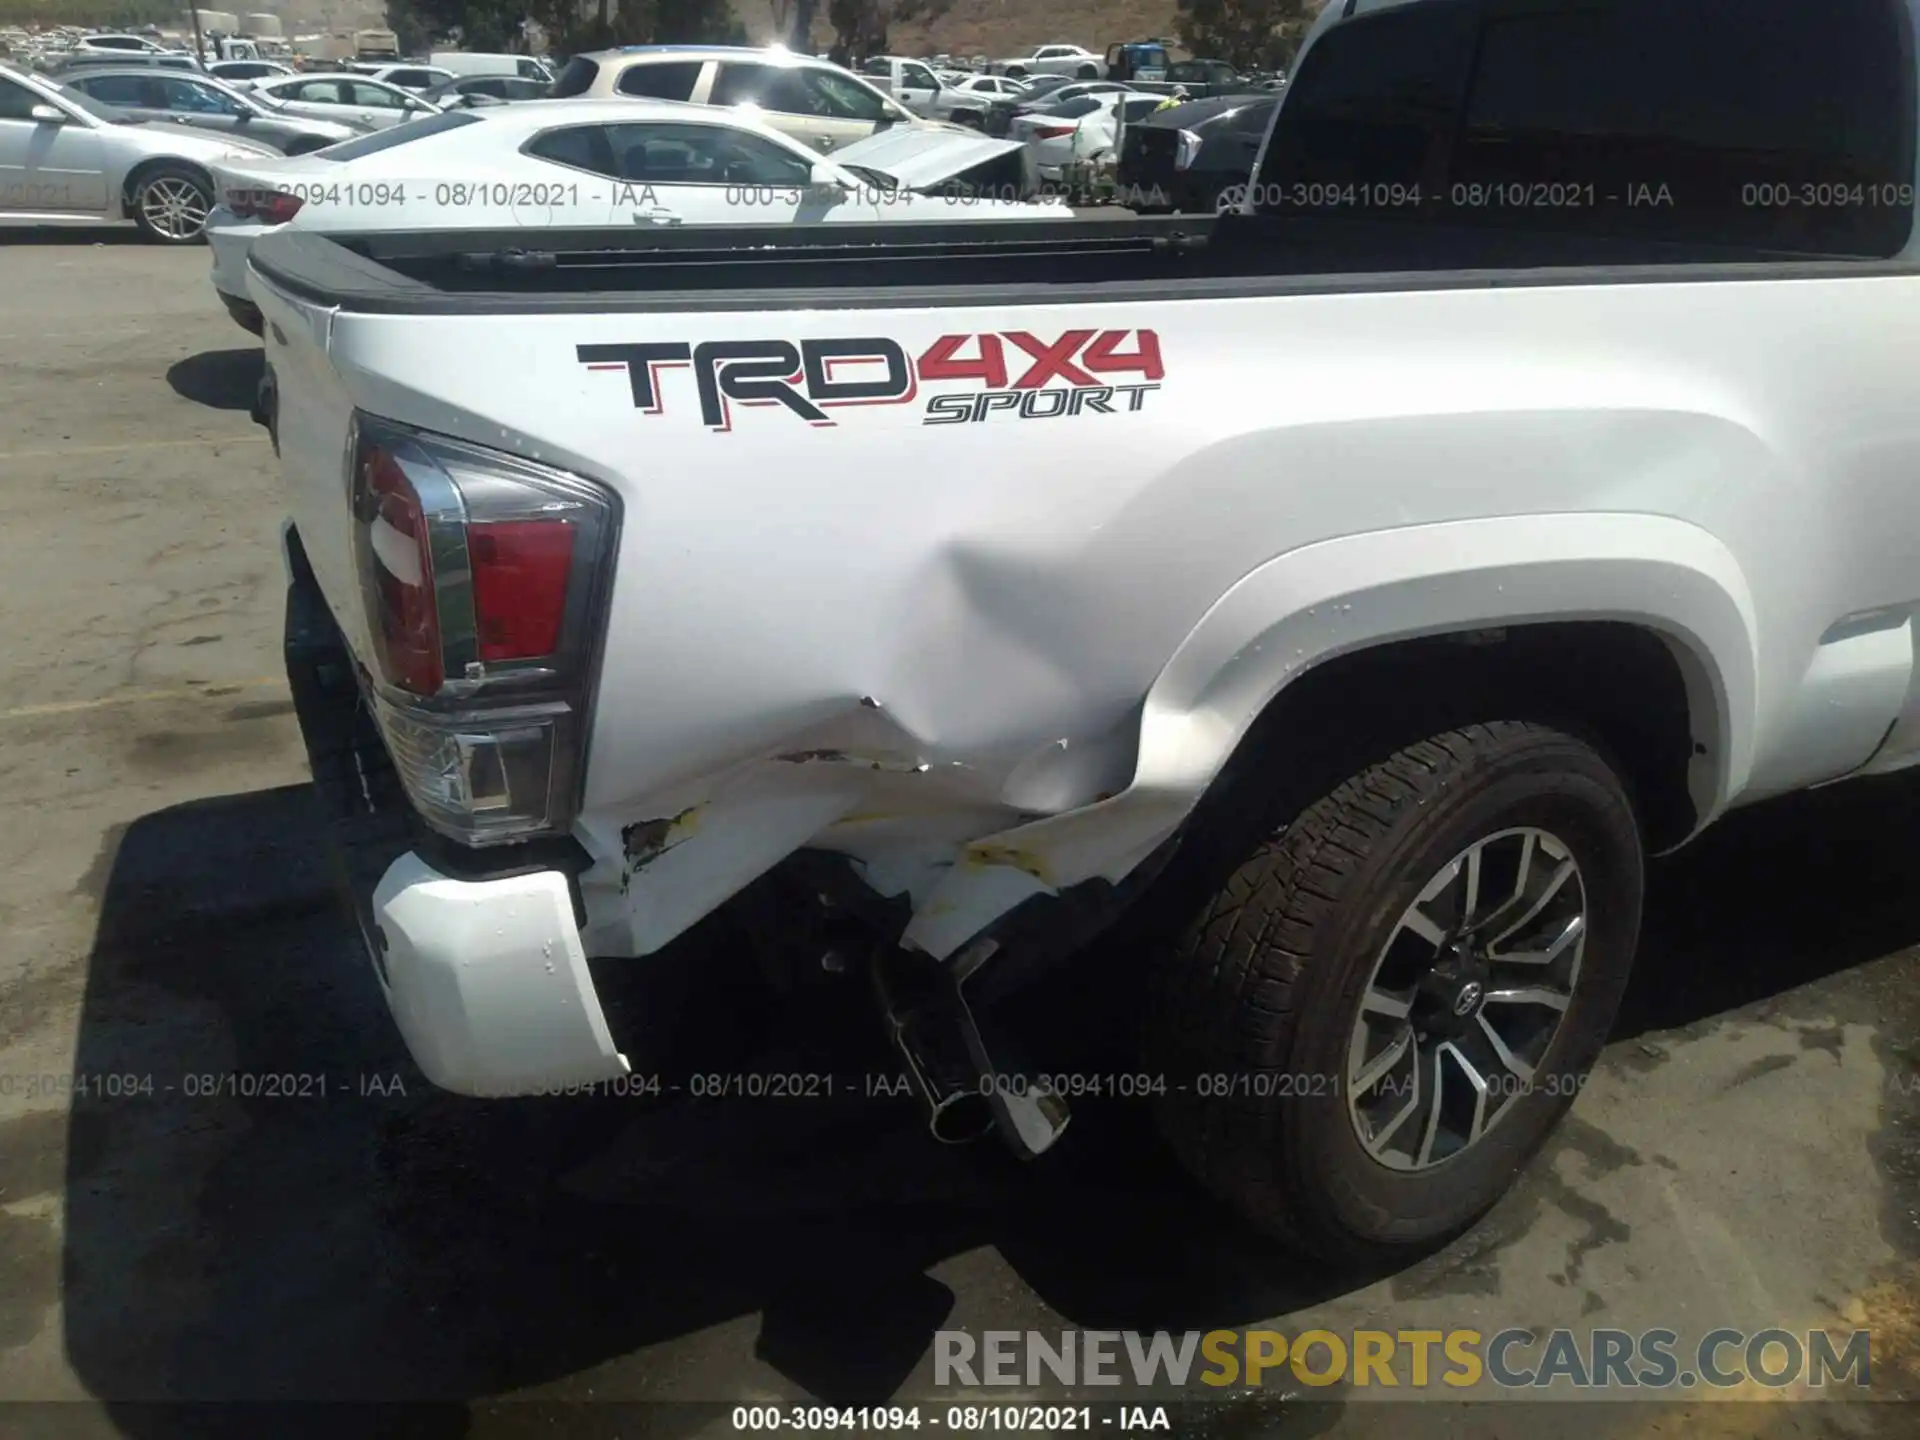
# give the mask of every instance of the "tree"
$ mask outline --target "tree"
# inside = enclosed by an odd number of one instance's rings
[[[829,0],[828,15],[835,34],[834,54],[858,60],[887,52],[889,29],[893,22],[937,18],[950,8],[952,0]]]
[[[462,46],[487,52],[519,48],[529,24],[540,26],[555,53],[568,54],[620,44],[649,43],[745,43],[747,36],[725,0],[593,0],[590,6],[578,0],[388,0],[388,23],[398,34],[428,38],[457,36]]]
[[[789,48],[802,53],[812,53],[811,33],[818,9],[818,0],[769,0],[777,35]]]
[[[1285,64],[1298,47],[1299,38],[1310,11],[1308,0],[1178,0],[1176,30],[1183,45],[1197,57],[1226,60],[1242,70],[1275,68]]]

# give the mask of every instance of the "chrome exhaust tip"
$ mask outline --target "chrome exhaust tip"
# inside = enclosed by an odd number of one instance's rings
[[[996,1068],[964,995],[963,983],[982,960],[944,970],[928,964],[923,975],[912,977],[889,971],[890,956],[876,956],[871,967],[875,993],[895,1047],[903,1058],[911,1086],[925,1108],[932,1137],[944,1145],[970,1144],[994,1129],[1023,1160],[1037,1158],[1059,1141],[1071,1118],[1066,1100],[1052,1091]],[[909,987],[901,982],[910,977],[918,983]],[[910,987],[915,992],[913,1000],[904,999]]]

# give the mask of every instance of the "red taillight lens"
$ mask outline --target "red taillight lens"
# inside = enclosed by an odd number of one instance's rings
[[[1031,132],[1034,138],[1043,139],[1059,138],[1072,134],[1076,127],[1070,125],[1066,126],[1037,126]]]
[[[569,578],[573,567],[575,527],[565,520],[521,520],[472,523],[467,532],[472,578],[479,659],[486,662],[534,659],[552,655],[560,645]]]
[[[364,454],[364,494],[371,513],[365,518],[365,543],[370,552],[363,567],[370,583],[371,625],[383,671],[390,682],[420,696],[431,696],[442,687],[444,672],[429,530],[420,500],[401,466],[388,452],[374,448]]]
[[[283,224],[291,221],[304,205],[304,201],[300,196],[277,190],[251,188],[237,188],[226,191],[227,207],[239,218],[255,220],[271,224]]]

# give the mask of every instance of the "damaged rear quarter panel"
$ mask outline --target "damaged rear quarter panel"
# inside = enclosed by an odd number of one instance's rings
[[[1223,595],[1273,557],[1328,539],[1444,521],[1606,507],[1626,475],[1658,476],[1705,431],[1686,432],[1703,368],[1675,362],[1664,286],[1448,290],[1113,304],[603,312],[345,319],[335,358],[350,375],[355,346],[378,347],[379,390],[358,397],[366,409],[583,473],[618,490],[624,512],[578,832],[597,860],[581,884],[600,953],[650,952],[795,848],[823,844],[851,853],[884,890],[914,896],[917,941],[937,954],[1026,895],[1128,867],[1166,838],[1235,738],[1209,716],[1163,718],[1191,729],[1193,783],[1136,786],[1143,704],[1170,659]],[[1098,369],[1099,359],[1135,355],[1151,330],[1159,378]],[[841,387],[891,377],[886,351],[915,367],[883,400]],[[941,401],[990,392],[1014,397],[947,424]],[[1131,400],[1068,405],[1094,381],[1141,385]],[[1371,618],[1356,611],[1331,643],[1358,642]],[[752,379],[716,411],[732,363]],[[637,366],[606,358],[636,345],[662,360]],[[499,365],[447,366],[448,353],[500,356]],[[1739,531],[1738,517],[1705,516],[1715,533]],[[792,385],[801,402],[770,398],[767,383]],[[714,363],[715,344],[746,360]]]

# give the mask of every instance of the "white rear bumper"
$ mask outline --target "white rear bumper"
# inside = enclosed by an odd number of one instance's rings
[[[628,1062],[615,1048],[586,963],[566,878],[553,870],[476,882],[449,879],[409,852],[393,862],[375,889],[371,909],[383,953],[375,964],[393,1014],[415,1061],[433,1084],[458,1093],[481,1096],[524,1095],[586,1084],[627,1074]]]
[[[216,206],[207,221],[205,235],[212,258],[211,283],[222,296],[252,304],[247,283],[247,260],[249,246],[253,240],[274,227],[263,224],[242,222],[222,206]]]

